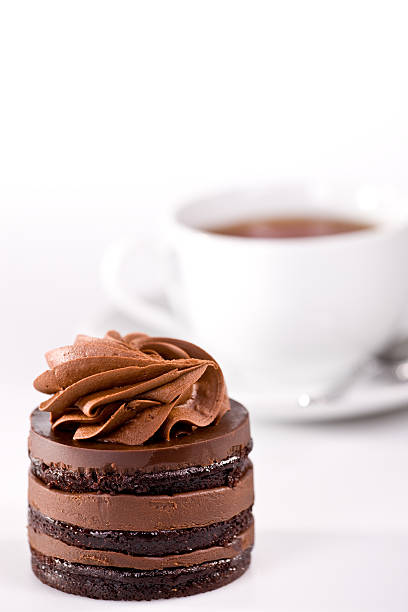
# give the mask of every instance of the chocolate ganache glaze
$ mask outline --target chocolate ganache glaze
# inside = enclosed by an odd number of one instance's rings
[[[49,412],[53,431],[57,431],[61,428],[73,430],[73,440],[98,440],[133,445],[142,444],[153,437],[168,440],[172,437],[218,422],[230,406],[222,373],[217,363],[202,349],[185,341],[166,338],[156,338],[137,333],[129,334],[123,337],[117,331],[110,331],[101,339],[79,334],[72,345],[54,349],[45,354],[49,368],[34,381],[35,389],[53,396],[40,405],[40,410]]]

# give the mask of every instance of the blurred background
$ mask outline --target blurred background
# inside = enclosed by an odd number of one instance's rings
[[[408,147],[407,3],[395,1],[287,1],[234,0],[121,2],[4,0],[0,4],[0,110],[1,308],[2,432],[9,442],[2,444],[2,462],[16,467],[3,473],[0,532],[4,545],[15,552],[0,569],[0,592],[15,593],[20,578],[27,582],[13,605],[22,605],[30,588],[44,609],[60,601],[60,594],[46,593],[29,575],[24,543],[26,444],[29,411],[39,400],[30,383],[44,367],[43,354],[47,349],[68,343],[95,322],[114,321],[123,333],[132,330],[132,322],[117,314],[99,285],[99,262],[109,243],[119,237],[157,236],[169,207],[189,197],[242,186],[303,178],[382,183],[406,192]],[[258,556],[239,593],[241,607],[290,611],[407,610],[408,498],[406,493],[408,416],[403,411],[389,416],[332,424],[263,427],[253,414],[257,479]],[[238,605],[229,589],[212,598],[212,605]],[[205,596],[197,605],[209,605]]]

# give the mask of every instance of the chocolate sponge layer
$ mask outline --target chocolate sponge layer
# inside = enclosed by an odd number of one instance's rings
[[[243,574],[250,562],[250,553],[249,549],[232,559],[215,561],[194,566],[145,571],[86,565],[71,563],[52,557],[47,557],[32,549],[32,568],[35,575],[43,582],[48,585],[65,592],[97,599],[114,600],[147,600],[187,596],[212,590],[228,584]]]
[[[251,444],[239,451],[240,455],[227,458],[219,462],[206,466],[193,466],[181,469],[156,472],[144,472],[136,470],[132,472],[122,473],[114,470],[92,469],[84,470],[70,469],[60,465],[48,465],[38,459],[31,457],[31,470],[34,475],[50,487],[69,492],[96,492],[114,494],[120,494],[125,493],[137,495],[162,495],[188,492],[201,489],[207,489],[225,486],[234,486],[249,467],[250,461],[247,456],[251,449]]]

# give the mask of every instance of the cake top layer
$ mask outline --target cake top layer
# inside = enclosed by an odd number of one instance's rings
[[[82,335],[77,336],[72,345],[54,349],[45,354],[49,368],[34,381],[34,388],[52,396],[41,404],[39,410],[50,413],[50,426],[55,436],[63,435],[64,441],[68,437],[76,442],[77,447],[89,441],[98,441],[123,445],[141,445],[150,440],[168,440],[218,422],[230,407],[223,376],[219,365],[204,350],[186,341],[166,338],[155,338],[139,333],[129,334],[123,337],[116,331],[109,331],[103,339]]]
[[[69,432],[63,430],[57,434],[53,433],[50,421],[45,413],[37,409],[31,414],[31,428],[29,436],[29,451],[31,456],[40,460],[47,464],[62,465],[72,468],[111,468],[117,470],[134,470],[153,471],[182,468],[192,466],[207,466],[241,454],[243,450],[251,444],[248,411],[240,404],[231,399],[231,408],[218,423],[204,428],[197,428],[191,435],[178,437],[169,441],[159,441],[133,446],[95,440],[86,440],[79,442],[73,439]]]

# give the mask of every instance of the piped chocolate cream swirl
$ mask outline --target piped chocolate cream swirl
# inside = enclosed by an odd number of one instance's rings
[[[53,396],[40,405],[40,410],[49,412],[53,430],[68,429],[73,430],[73,439],[78,441],[95,439],[129,445],[140,445],[154,437],[168,440],[172,437],[190,432],[199,427],[204,427],[218,421],[230,407],[222,373],[217,363],[202,349],[185,341],[166,338],[154,338],[143,334],[133,333],[122,337],[117,331],[109,331],[103,339],[79,335],[72,345],[54,349],[45,354],[49,368],[34,381],[35,389]]]

